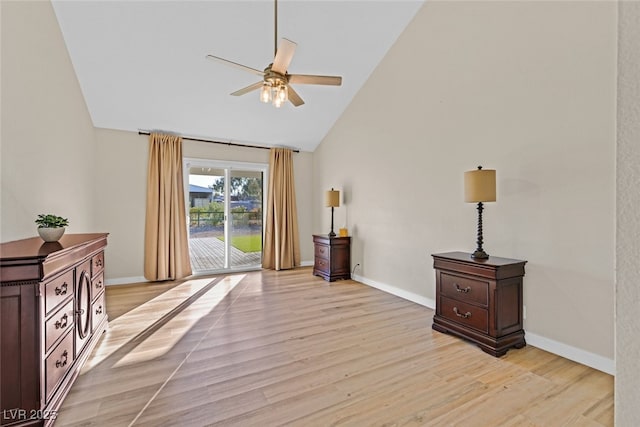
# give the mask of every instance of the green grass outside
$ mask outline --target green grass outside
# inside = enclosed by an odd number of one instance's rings
[[[259,234],[251,234],[249,235],[245,235],[233,236],[231,240],[231,245],[245,253],[262,251],[262,236]],[[217,238],[224,242],[224,235]]]

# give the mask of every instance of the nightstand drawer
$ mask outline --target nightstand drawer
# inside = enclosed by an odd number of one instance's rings
[[[317,257],[316,256],[315,261],[314,268],[317,270],[328,274],[330,271],[330,265],[329,260],[323,258]]]
[[[330,249],[329,247],[324,245],[316,244],[315,247],[315,256],[316,258],[320,258],[328,260],[330,256]]]
[[[479,307],[444,297],[441,297],[441,310],[440,315],[452,321],[480,331],[484,333],[488,333],[488,311]]]
[[[451,275],[442,272],[440,278],[440,290],[441,294],[464,302],[476,303],[487,307],[489,300],[488,294],[489,290],[489,283],[484,281],[467,278],[459,276]]]

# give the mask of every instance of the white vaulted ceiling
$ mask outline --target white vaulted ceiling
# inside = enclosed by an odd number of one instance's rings
[[[313,152],[423,3],[422,0],[370,1],[357,0],[337,1],[284,0],[278,2],[278,39],[285,37],[299,44],[288,72],[303,74],[342,75],[344,84],[340,87],[301,85],[293,86],[306,103],[297,108],[289,103],[280,110],[258,101],[258,91],[240,97],[230,96],[231,92],[258,81],[260,77],[204,58],[209,53],[261,70],[272,62],[274,53],[274,3],[267,0],[243,1],[69,1],[53,0],[54,9],[93,122],[96,127],[131,131],[146,130],[165,130],[188,136],[271,146],[282,145]]]

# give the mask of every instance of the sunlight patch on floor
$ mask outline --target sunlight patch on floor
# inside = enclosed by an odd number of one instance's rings
[[[118,361],[114,366],[121,367],[151,360],[164,355],[202,318],[208,314],[224,299],[245,276],[241,275],[227,276],[195,301],[160,327],[131,351]]]
[[[83,368],[84,373],[102,362],[119,349],[130,342],[168,314],[188,298],[199,292],[217,278],[204,278],[189,280],[163,293],[123,315],[109,322],[109,328],[95,349],[92,357],[88,359]]]

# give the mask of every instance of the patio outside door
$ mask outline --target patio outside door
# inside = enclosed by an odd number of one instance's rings
[[[186,159],[184,170],[189,172],[186,181],[187,204],[189,223],[189,245],[192,268],[195,273],[213,273],[223,271],[261,269],[262,255],[264,211],[263,206],[267,166],[262,164],[234,163],[192,159]]]

